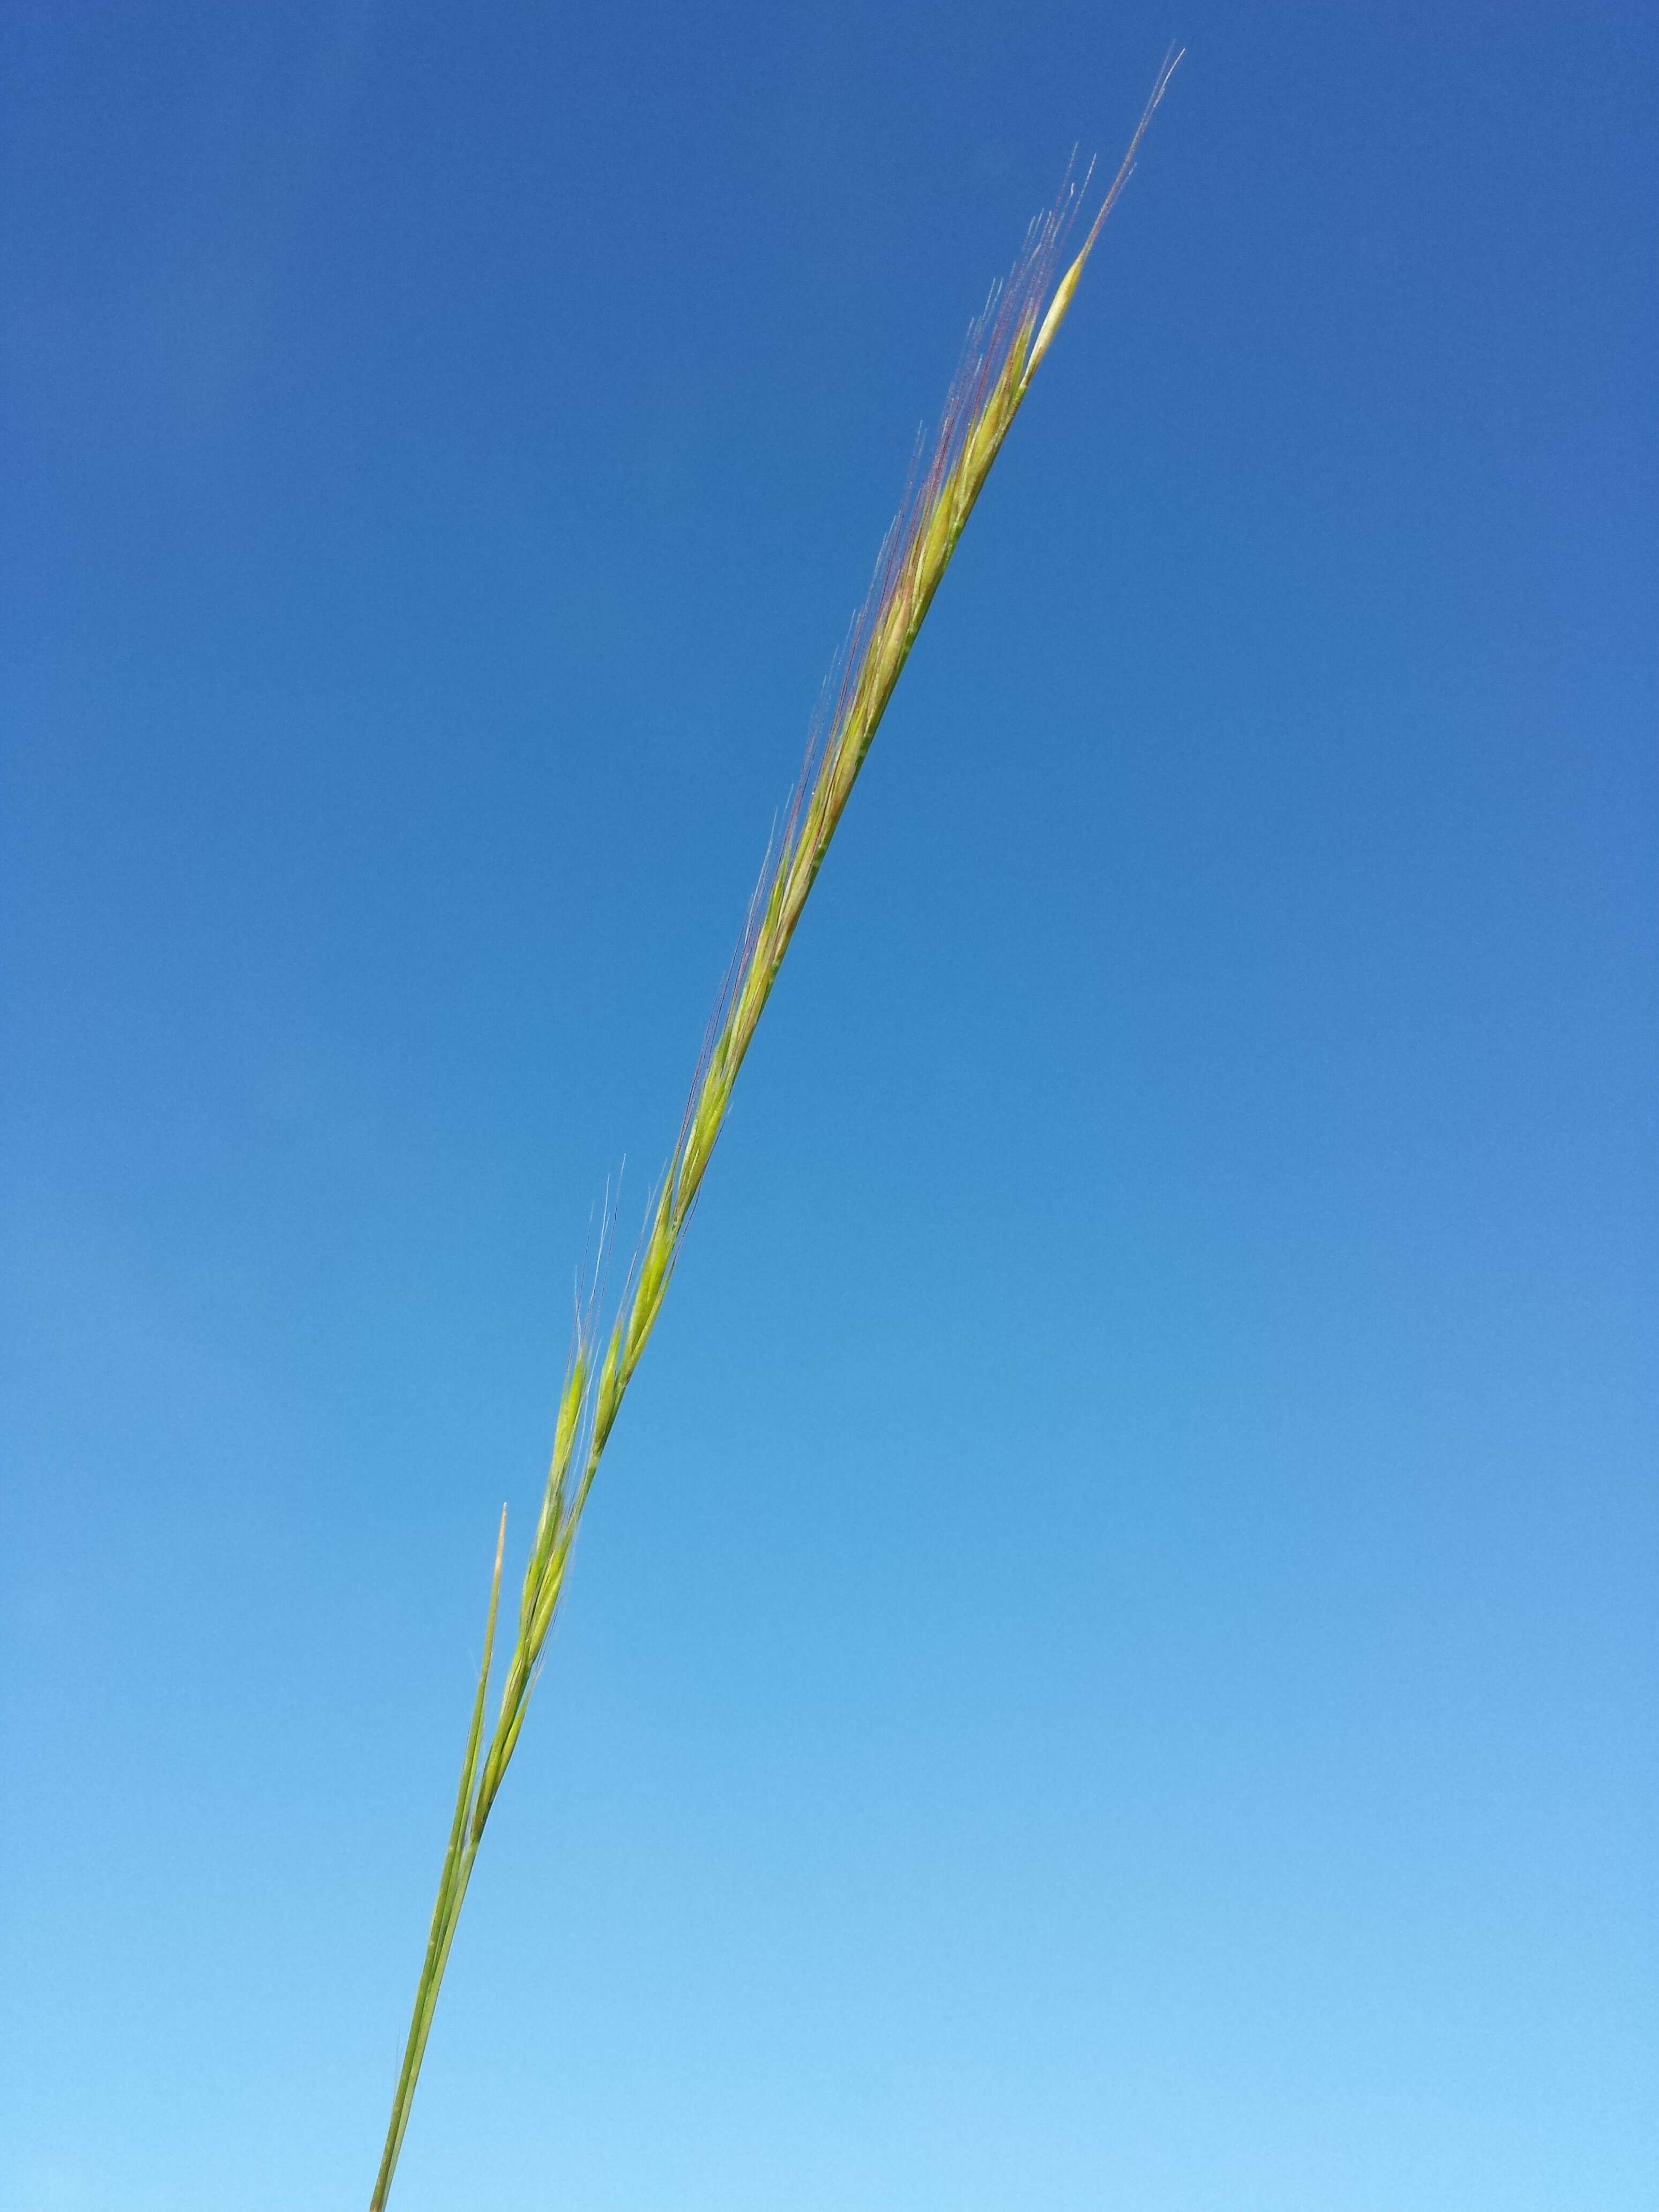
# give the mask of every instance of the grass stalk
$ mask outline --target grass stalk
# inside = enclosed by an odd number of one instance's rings
[[[1069,186],[1056,208],[1033,225],[1010,280],[996,289],[973,331],[933,451],[884,542],[870,591],[839,661],[793,799],[751,904],[747,923],[706,1036],[678,1139],[649,1207],[647,1228],[608,1333],[598,1329],[592,1296],[580,1309],[557,1413],[550,1464],[522,1583],[514,1639],[487,1745],[484,1723],[499,1598],[507,1515],[498,1536],[483,1652],[456,1805],[371,2212],[385,2212],[445,1970],[477,1850],[521,1731],[559,1603],[583,1509],[629,1387],[656,1322],[726,1113],[734,1084],[870,745],[968,520],[1035,376],[1065,317],[1090,254],[1132,171],[1142,139],[1180,56],[1172,52],[1162,68],[1128,148],[1077,255],[1055,285],[1053,272],[1079,192]]]

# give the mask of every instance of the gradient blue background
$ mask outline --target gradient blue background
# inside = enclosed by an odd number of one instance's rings
[[[937,605],[750,1065],[665,1319],[607,1461],[545,1683],[483,1856],[437,2027],[396,2199],[404,2212],[1648,2212],[1659,2198],[1656,23],[1638,7],[23,5],[0,27],[4,643],[3,2212],[259,2212],[367,2201],[444,1832],[501,1500],[521,1542],[540,1486],[574,1271],[624,1157],[625,1240],[663,1155],[775,804],[963,329],[1074,144],[1113,156],[1167,42],[1191,56]]]

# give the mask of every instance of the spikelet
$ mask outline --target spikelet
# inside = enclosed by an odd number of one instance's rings
[[[995,289],[971,332],[927,465],[917,476],[881,550],[869,592],[837,662],[792,801],[708,1029],[676,1145],[654,1194],[640,1250],[600,1354],[592,1295],[580,1310],[558,1408],[550,1470],[522,1585],[517,1632],[488,1747],[481,1735],[501,1577],[501,1548],[498,1541],[483,1661],[452,1832],[371,2212],[382,2212],[398,2160],[440,1985],[478,1844],[516,1745],[562,1592],[580,1516],[625,1394],[658,1317],[744,1057],[872,741],[966,523],[1038,368],[1068,309],[1086,260],[1132,170],[1144,135],[1181,54],[1167,58],[1122,161],[1077,256],[1053,285],[1060,248],[1088,179],[1066,186],[1055,208],[1033,224],[1010,279]]]

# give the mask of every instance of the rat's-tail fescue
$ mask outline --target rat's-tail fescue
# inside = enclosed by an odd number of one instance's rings
[[[644,1237],[608,1334],[601,1336],[589,1302],[580,1315],[559,1405],[550,1471],[522,1584],[516,1632],[493,1729],[485,1741],[486,1701],[500,1589],[506,1515],[496,1549],[483,1658],[453,1823],[371,2211],[383,2212],[399,2155],[437,1997],[478,1845],[518,1741],[559,1600],[583,1508],[626,1392],[653,1328],[726,1112],[734,1083],[866,753],[960,536],[1039,366],[1059,329],[1103,224],[1129,178],[1143,136],[1181,56],[1166,58],[1123,161],[1076,256],[1055,285],[1053,272],[1080,192],[1069,185],[1054,210],[1033,224],[1019,261],[973,329],[928,465],[915,485],[884,545],[869,593],[836,671],[793,799],[761,882],[699,1061],[678,1140],[653,1199]]]

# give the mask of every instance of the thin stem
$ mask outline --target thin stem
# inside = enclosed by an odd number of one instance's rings
[[[470,1820],[492,1656],[504,1551],[507,1513],[504,1505],[498,1531],[482,1662],[453,1818],[382,2158],[371,2202],[371,2212],[383,2212],[398,2159],[439,1991],[477,1846]]]
[[[482,1736],[502,1561],[499,1540],[483,1656],[451,1833],[371,2212],[384,2212],[453,1935],[482,1835],[518,1741],[562,1589],[580,1518],[627,1390],[655,1325],[729,1105],[733,1085],[874,736],[961,536],[1042,358],[1064,319],[1101,227],[1126,184],[1143,137],[1180,56],[1166,58],[1129,148],[1079,253],[1052,289],[1054,264],[1077,196],[1068,189],[1056,210],[1033,227],[1021,259],[974,330],[928,465],[884,543],[873,581],[838,667],[829,712],[814,742],[710,1030],[674,1149],[654,1198],[644,1238],[601,1356],[590,1306],[580,1314],[561,1399],[545,1490],[526,1569],[514,1642],[487,1748]]]

